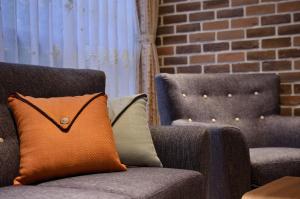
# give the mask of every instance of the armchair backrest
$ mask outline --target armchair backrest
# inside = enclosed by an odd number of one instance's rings
[[[7,104],[8,95],[14,92],[18,92],[22,94],[37,97],[73,96],[99,92],[105,92],[105,76],[103,72],[99,71],[87,70],[65,69],[52,68],[46,67],[25,65],[2,63],[0,61],[0,136],[1,140],[0,145],[0,187],[12,184],[14,177],[18,175],[19,163],[19,147],[17,133],[13,118]]]
[[[280,109],[279,102],[279,87],[280,83],[278,75],[272,74],[159,74],[156,78],[157,91],[159,111],[162,125],[170,125],[174,120],[183,119],[190,121],[194,121],[208,123],[214,123],[227,124],[240,127],[244,130],[249,142],[255,142],[255,133],[251,132],[257,122],[269,115],[279,114]]]

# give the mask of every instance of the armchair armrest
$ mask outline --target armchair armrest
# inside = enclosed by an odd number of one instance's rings
[[[228,127],[217,125],[216,126],[205,124],[201,125],[189,126],[172,126],[152,127],[151,131],[155,147],[164,167],[195,170],[199,171],[205,176],[207,189],[207,195],[209,198],[236,199],[241,198],[242,194],[249,190],[250,186],[250,164],[249,151],[242,135],[238,129],[232,127]]]
[[[300,148],[300,117],[294,117],[274,115],[275,116],[269,116],[265,117],[264,122],[263,122],[261,127],[265,135],[265,142],[268,146],[277,147],[291,147]]]

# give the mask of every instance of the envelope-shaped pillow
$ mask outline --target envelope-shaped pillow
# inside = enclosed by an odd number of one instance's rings
[[[14,184],[29,184],[41,182],[47,180],[80,174],[103,172],[123,171],[127,169],[120,161],[114,142],[112,130],[108,116],[107,107],[107,97],[102,93],[81,96],[67,97],[37,98],[26,96],[17,93],[9,97],[9,105],[13,112],[18,129],[20,144],[20,161],[19,176],[15,178]]]

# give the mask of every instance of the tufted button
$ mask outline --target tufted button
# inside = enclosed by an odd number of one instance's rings
[[[204,99],[207,99],[208,96],[205,94],[203,96]]]
[[[259,95],[259,93],[260,92],[256,91],[255,90],[254,95]]]
[[[241,118],[237,117],[236,116],[235,121],[240,121],[240,119]]]
[[[188,122],[192,122],[192,119],[190,118],[189,117]]]
[[[0,143],[3,143],[4,141],[4,139],[2,138],[0,138]]]
[[[61,124],[64,125],[69,123],[69,118],[67,117],[62,117],[60,121]]]
[[[186,97],[186,94],[184,93],[181,95],[184,97]]]
[[[232,96],[232,94],[230,93],[227,95],[230,99]]]
[[[265,118],[262,114],[260,117],[261,120],[265,119]]]
[[[217,119],[213,118],[211,120],[213,123],[217,121],[215,120]]]

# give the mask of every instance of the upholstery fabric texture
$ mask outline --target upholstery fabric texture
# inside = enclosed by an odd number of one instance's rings
[[[242,194],[250,189],[250,164],[249,151],[246,146],[244,138],[238,129],[224,126],[212,125],[208,126],[204,125],[190,126],[183,125],[185,126],[172,126],[152,127],[151,132],[157,153],[164,167],[184,169],[189,169],[199,171],[205,176],[206,198],[217,198],[228,199],[241,198]]]
[[[300,176],[300,148],[292,148],[272,147],[267,148],[254,148],[250,149],[250,156],[252,171],[252,183],[256,186],[263,185],[281,177],[286,176]]]
[[[114,136],[118,152],[120,156],[121,161],[128,166],[150,166],[161,167],[162,165],[156,153],[148,125],[148,118],[146,109],[147,103],[147,96],[144,94],[139,94],[139,95],[124,97],[112,100],[108,103],[109,105],[109,111],[113,129]]]
[[[138,167],[136,168],[128,168],[128,172],[121,172],[97,174],[87,175],[52,181],[40,184],[39,186],[48,187],[68,188],[88,190],[108,192],[127,196],[131,198],[168,199],[184,199],[186,198],[191,199],[202,198],[199,194],[203,189],[203,177],[199,172],[193,171],[173,169],[149,167]]]
[[[131,199],[131,197],[116,194],[102,191],[97,191],[80,189],[66,188],[50,187],[28,186],[12,186],[8,187],[0,188],[0,198],[7,199]]]
[[[199,122],[210,123],[217,123],[235,126],[239,128],[246,138],[249,147],[265,147],[272,146],[273,142],[270,136],[263,134],[260,127],[264,126],[266,121],[261,119],[261,116],[265,117],[279,113],[279,76],[272,74],[207,74],[203,75],[197,74],[159,74],[156,78],[159,106],[161,121],[162,125],[170,125],[175,120],[182,119]]]
[[[100,92],[105,92],[105,77],[104,73],[100,71],[90,70],[62,69],[37,66],[23,65],[3,63],[0,63],[0,137],[4,139],[0,146],[0,187],[3,186],[11,185],[14,178],[18,175],[19,165],[19,144],[17,130],[13,117],[7,105],[7,99],[10,94],[16,92],[22,93],[24,95],[47,98],[48,97],[71,96],[75,96]]]
[[[107,97],[103,92],[89,95],[66,97],[36,98],[19,94],[12,95],[8,98],[9,105],[13,112],[18,129],[20,141],[20,165],[19,176],[15,178],[14,184],[31,184],[55,178],[89,173],[102,172],[125,171],[126,167],[121,164],[116,148],[108,115],[107,106]]]

